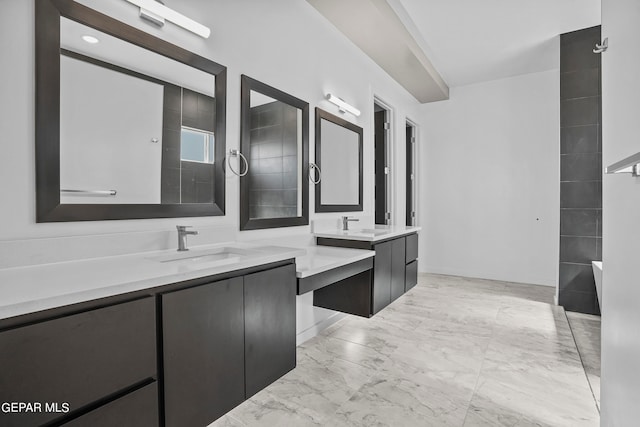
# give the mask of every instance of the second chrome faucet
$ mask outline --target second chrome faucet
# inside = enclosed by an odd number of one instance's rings
[[[178,225],[176,226],[178,233],[178,247],[177,251],[188,251],[187,244],[187,235],[196,235],[199,233],[196,231],[188,231],[187,228],[191,228],[191,226],[184,226]]]
[[[356,222],[360,220],[356,218],[350,218],[347,216],[342,216],[342,229],[343,231],[347,231],[349,230],[348,226],[350,221]]]

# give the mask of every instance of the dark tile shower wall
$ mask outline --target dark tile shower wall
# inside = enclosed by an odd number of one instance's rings
[[[251,142],[249,178],[250,182],[249,207],[250,218],[254,219],[291,217],[298,216],[297,210],[298,200],[297,161],[298,149],[297,145],[298,135],[297,115],[298,109],[281,102],[277,101],[251,108],[250,129],[250,138]]]
[[[566,310],[599,315],[599,310],[591,261],[602,259],[602,170],[601,123],[601,57],[591,51],[601,38],[601,28],[598,26],[561,35],[560,66],[561,123],[560,218],[560,241],[559,302]]]
[[[214,133],[215,119],[215,98],[177,86],[165,84],[164,91],[163,124],[163,138],[161,203],[213,203],[214,187],[214,164],[181,161],[181,128],[184,126]]]
[[[161,186],[161,203],[166,204],[171,204],[180,203],[180,178],[181,173],[180,166],[181,112],[181,87],[167,84],[165,84],[164,89],[163,122],[162,147]]]

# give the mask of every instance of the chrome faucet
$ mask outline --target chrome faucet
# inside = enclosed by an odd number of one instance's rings
[[[177,225],[179,226],[176,226],[178,233],[178,247],[177,251],[186,251],[190,250],[186,247],[187,239],[187,235],[196,235],[199,233],[196,231],[189,231],[185,230],[192,227],[190,226],[183,226]]]
[[[350,221],[354,221],[355,222],[360,220],[356,218],[350,218],[347,216],[342,216],[342,219],[343,231],[349,231],[348,224]]]

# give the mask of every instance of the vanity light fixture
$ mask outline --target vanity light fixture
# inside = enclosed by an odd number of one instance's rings
[[[330,102],[338,106],[340,112],[343,113],[348,112],[352,114],[357,117],[362,113],[356,108],[346,102],[342,99],[330,93],[326,94],[326,99]]]
[[[640,152],[635,154],[617,162],[605,168],[605,173],[609,174],[630,173],[633,177],[640,177]]]
[[[97,44],[99,41],[99,39],[93,36],[89,35],[84,35],[80,38],[82,38],[82,40],[90,44]]]
[[[159,26],[163,26],[166,19],[173,23],[206,39],[210,36],[211,29],[169,8],[160,2],[155,0],[125,0],[140,8],[140,16],[145,19]]]

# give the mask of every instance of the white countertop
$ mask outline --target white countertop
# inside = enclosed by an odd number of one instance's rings
[[[376,242],[415,233],[421,230],[421,227],[393,226],[375,226],[375,228],[359,228],[350,224],[354,228],[346,231],[338,230],[326,230],[318,231],[313,233],[315,237],[319,237],[349,240]]]
[[[326,246],[316,246],[315,245],[305,247],[307,254],[296,257],[297,278],[304,278],[333,269],[375,256],[375,251],[367,250],[342,248]]]
[[[193,279],[219,274],[298,257],[305,254],[305,249],[233,242],[194,247],[188,252],[178,253],[174,250],[159,251],[40,265],[0,269],[0,319],[126,293]],[[226,258],[214,254],[224,248],[236,249],[239,255],[232,254]],[[189,258],[173,261],[177,257]]]

